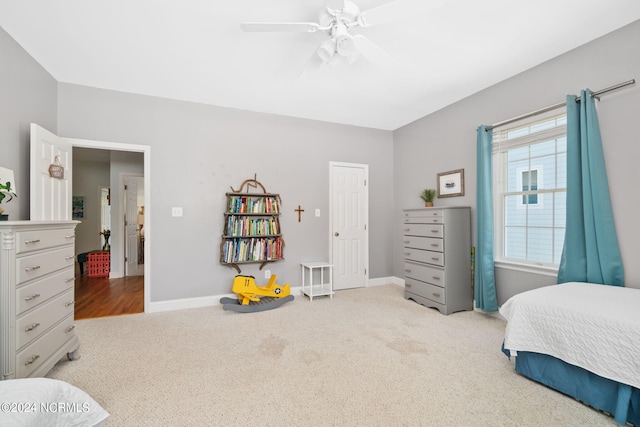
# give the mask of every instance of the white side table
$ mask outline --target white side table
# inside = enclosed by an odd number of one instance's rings
[[[309,296],[310,300],[312,301],[314,297],[329,295],[332,299],[333,292],[332,279],[333,265],[326,262],[305,262],[301,264],[302,290],[302,294]],[[320,283],[314,284],[313,278],[315,269],[320,270]],[[327,275],[325,275],[325,271],[329,271]],[[308,275],[308,284],[306,278]]]

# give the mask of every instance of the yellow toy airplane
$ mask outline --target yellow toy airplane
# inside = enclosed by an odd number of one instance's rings
[[[261,287],[256,285],[254,276],[247,276],[237,275],[234,279],[232,288],[232,292],[238,294],[238,302],[242,305],[249,305],[250,302],[259,302],[261,297],[284,298],[290,295],[290,287],[288,283],[283,286],[281,286],[275,283],[277,276],[272,274],[266,287]]]

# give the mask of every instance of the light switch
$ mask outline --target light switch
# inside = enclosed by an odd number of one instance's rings
[[[316,208],[315,211],[315,217],[320,217],[320,209]]]
[[[181,207],[172,207],[172,216],[175,217],[182,217],[183,215],[183,208]]]

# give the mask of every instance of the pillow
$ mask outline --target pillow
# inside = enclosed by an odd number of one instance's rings
[[[45,378],[26,378],[0,381],[0,426],[97,426],[104,422],[110,414],[86,393],[78,388],[63,381]]]

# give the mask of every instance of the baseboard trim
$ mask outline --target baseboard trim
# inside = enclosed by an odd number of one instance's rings
[[[221,297],[231,297],[235,294],[224,294],[226,295],[178,299],[164,301],[150,302],[150,308],[145,312],[152,313],[178,310],[194,308],[210,307],[211,306],[220,305],[219,301]]]
[[[404,287],[405,282],[404,279],[399,278],[394,276],[390,276],[388,277],[384,277],[380,278],[370,279],[368,283],[368,287],[385,285],[392,284],[398,286]]]
[[[169,311],[196,308],[210,307],[220,305],[220,299],[224,297],[236,297],[234,293],[225,294],[210,296],[191,298],[187,298],[163,301],[150,302],[148,310],[145,310],[146,313],[152,313]],[[391,284],[398,286],[404,287],[404,279],[393,276],[379,278],[369,279],[368,283],[368,287],[379,286]],[[291,294],[297,296],[301,296],[301,287],[291,287]]]
[[[152,313],[177,310],[196,308],[211,307],[220,305],[220,299],[224,297],[235,298],[237,295],[233,293],[228,294],[224,294],[212,296],[179,299],[155,302],[151,302],[149,309],[144,312],[148,313]],[[301,295],[301,287],[295,287],[290,290],[292,295],[298,296]]]

